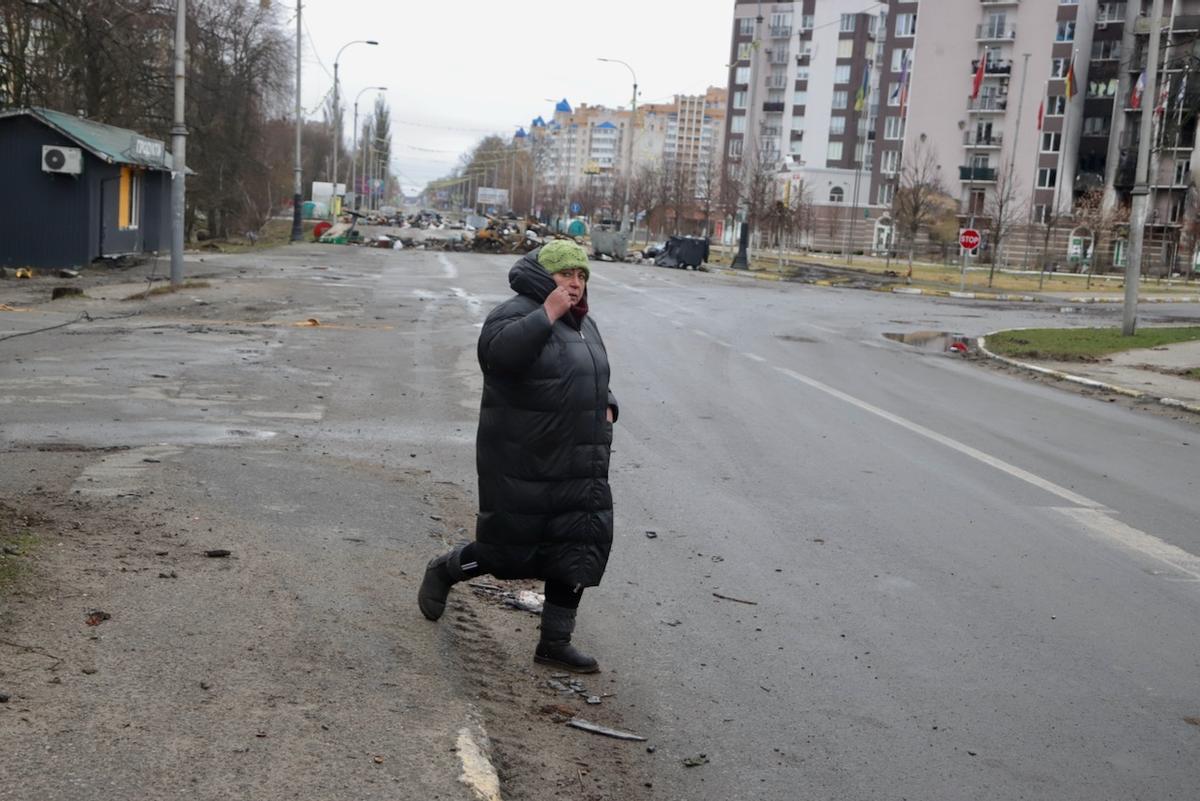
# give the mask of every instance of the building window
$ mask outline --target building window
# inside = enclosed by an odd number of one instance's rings
[[[118,213],[118,228],[123,229],[136,229],[139,225],[141,171],[132,167],[124,166],[120,168],[119,182]]]
[[[840,17],[840,32],[854,32],[855,28],[856,18],[855,14],[842,14]]]
[[[807,103],[807,90],[796,90],[793,95],[793,100],[794,106],[805,106]]]
[[[737,57],[737,61],[746,61],[750,60],[752,49],[752,43],[743,42],[738,44]]]
[[[837,56],[838,59],[851,59],[854,55],[854,39],[844,39],[838,41]]]
[[[742,115],[733,115],[730,120],[730,132],[734,134],[740,134],[745,132],[746,124],[746,116]]]
[[[917,17],[916,13],[901,13],[896,15],[895,20],[895,36],[900,37],[911,37],[915,35]]]
[[[903,138],[904,122],[903,118],[899,117],[885,117],[885,123],[884,138],[888,140],[899,140]]]
[[[878,205],[890,206],[894,198],[895,188],[893,184],[889,183],[884,183],[879,186],[878,195]]]
[[[892,51],[891,71],[894,73],[902,73],[906,62],[911,68],[912,60],[912,52],[911,48],[897,48]]]
[[[807,81],[810,74],[808,65],[798,65],[796,72],[796,80]]]
[[[729,143],[728,153],[731,158],[740,158],[743,151],[743,139],[731,139]]]
[[[1043,224],[1047,222],[1048,216],[1048,205],[1044,204],[1036,204],[1033,209],[1033,223]]]
[[[1059,152],[1061,144],[1061,133],[1043,133],[1041,141],[1041,152],[1046,153],[1055,153]]]
[[[835,66],[834,80],[834,84],[846,84],[850,83],[851,77],[851,68],[849,64]]]
[[[747,94],[744,90],[739,90],[734,92],[732,108],[737,109],[746,109]]]
[[[1180,223],[1183,219],[1185,211],[1185,199],[1180,199],[1171,204],[1168,214],[1168,222],[1173,224]]]
[[[1100,61],[1105,60],[1119,60],[1121,55],[1121,40],[1093,40],[1091,56],[1092,60]]]
[[[755,18],[742,18],[738,20],[739,24],[739,28],[738,32],[740,36],[751,36],[754,34],[755,24]]]
[[[1070,42],[1074,40],[1075,28],[1075,21],[1059,21],[1057,26],[1056,41],[1061,42]]]
[[[844,202],[844,196],[845,194],[843,188],[839,186],[835,186],[830,189],[829,196],[829,202],[834,203],[840,203]]]
[[[1066,100],[1064,96],[1049,96],[1045,106],[1045,116],[1063,116],[1066,106]]]
[[[790,12],[777,12],[771,14],[770,21],[770,26],[773,31],[778,31],[782,29],[790,29],[794,18]]]
[[[1053,188],[1056,186],[1057,172],[1056,168],[1042,168],[1038,170],[1037,183],[1037,188]]]
[[[841,142],[829,141],[827,149],[827,162],[836,162],[841,160],[843,156],[843,143]]]
[[[848,100],[848,92],[844,90],[833,91],[833,97],[831,107],[834,109],[843,109],[847,108]]]
[[[750,73],[750,68],[747,66],[737,66],[735,72],[735,84],[742,85],[746,85],[749,83]]]
[[[1110,120],[1104,117],[1086,117],[1084,120],[1082,134],[1083,136],[1096,137],[1107,136],[1109,132]]]
[[[900,152],[896,150],[886,150],[881,153],[881,172],[890,175],[894,175],[899,172],[900,160]]]
[[[1065,77],[1068,68],[1069,60],[1068,58],[1053,58],[1052,60],[1051,77],[1060,79]]]
[[[1190,158],[1176,163],[1174,170],[1174,186],[1187,186],[1190,182],[1190,175],[1191,169]]]
[[[845,116],[835,115],[830,118],[830,124],[829,133],[832,135],[842,135],[845,133],[846,125],[846,120]]]
[[[802,15],[801,22],[801,30],[806,31],[811,31],[814,26],[814,16],[810,14]]]

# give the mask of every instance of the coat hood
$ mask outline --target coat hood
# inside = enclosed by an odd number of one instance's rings
[[[527,296],[535,300],[539,303],[544,303],[547,297],[557,286],[554,279],[541,265],[537,259],[540,248],[526,254],[514,264],[509,273],[509,283],[511,288],[519,294]]]

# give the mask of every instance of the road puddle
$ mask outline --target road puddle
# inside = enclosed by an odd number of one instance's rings
[[[915,331],[906,333],[898,333],[886,332],[882,335],[888,339],[927,351],[934,352],[966,354],[972,347],[971,339],[966,335],[959,333],[939,331]]]

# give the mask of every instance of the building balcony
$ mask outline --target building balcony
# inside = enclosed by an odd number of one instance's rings
[[[766,82],[767,89],[784,89],[787,87],[788,77],[787,75],[772,75],[767,77]]]
[[[1007,59],[1002,60],[990,60],[986,63],[985,70],[985,75],[1010,75],[1012,70],[1012,61]],[[971,61],[971,73],[974,74],[978,71],[979,64],[979,60],[977,59]]]
[[[780,65],[788,63],[788,53],[786,48],[781,48],[777,49],[767,49],[767,60],[769,64]]]
[[[770,29],[770,36],[773,38],[790,38],[792,31],[791,26],[772,26]]]
[[[777,102],[765,101],[762,106],[764,113],[782,113],[785,108],[785,103],[781,101]]]
[[[1019,4],[1019,0],[981,0],[981,4],[985,6],[1011,6]]]
[[[1160,29],[1164,31],[1170,29],[1173,35],[1184,33],[1192,33],[1200,30],[1200,15],[1190,15],[1183,14],[1173,17],[1165,16],[1160,19]],[[1149,16],[1142,15],[1137,18],[1134,29],[1135,33],[1140,36],[1149,34],[1152,26]]]
[[[968,110],[975,113],[1002,113],[1006,110],[1007,104],[1007,97],[980,97],[968,102]]]
[[[985,167],[959,166],[960,181],[974,183],[995,183],[997,170],[995,168]]]
[[[1002,145],[1003,134],[997,133],[987,135],[981,135],[976,131],[966,131],[963,138],[964,146],[974,149],[999,149]]]
[[[999,41],[1011,41],[1015,40],[1015,26],[986,24],[981,24],[976,27],[976,40],[980,42]]]

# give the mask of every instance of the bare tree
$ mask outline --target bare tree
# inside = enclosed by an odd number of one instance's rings
[[[1027,210],[1015,171],[1011,169],[999,171],[994,190],[986,196],[982,213],[986,219],[990,257],[988,287],[993,286],[995,268],[1002,255],[1002,249],[1006,239],[1016,225],[1027,216]]]
[[[922,230],[932,227],[945,212],[947,193],[942,179],[935,150],[923,140],[918,140],[903,158],[899,175],[899,182],[892,202],[892,214],[898,229],[908,248],[908,275],[911,279],[914,253],[918,236]]]

